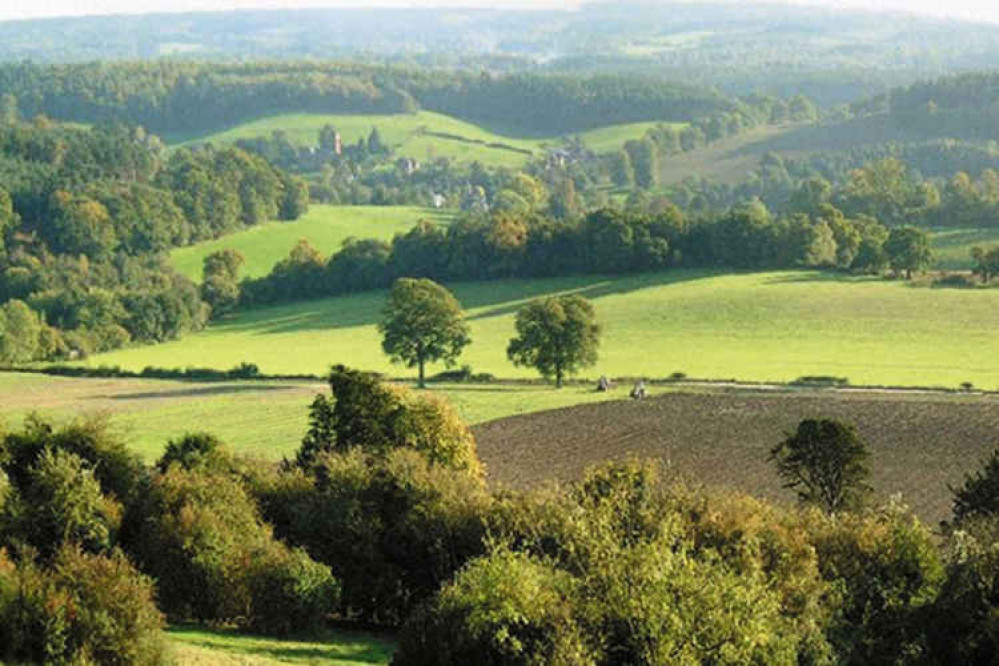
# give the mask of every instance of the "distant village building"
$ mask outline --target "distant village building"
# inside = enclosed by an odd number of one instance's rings
[[[433,204],[434,208],[439,209],[443,209],[447,202],[447,198],[443,195],[436,192],[433,196]]]
[[[412,158],[404,157],[397,160],[396,165],[398,169],[402,171],[408,176],[412,176],[420,167],[420,163]]]
[[[338,156],[342,156],[343,150],[343,146],[342,137],[339,132],[335,132],[334,137],[334,153]]]

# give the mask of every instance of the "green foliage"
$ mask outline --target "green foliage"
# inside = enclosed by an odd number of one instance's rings
[[[257,490],[266,517],[274,524],[278,535],[284,540],[305,547],[314,558],[330,566],[342,586],[342,613],[383,624],[400,624],[417,604],[430,596],[470,559],[484,551],[485,515],[491,500],[480,478],[433,463],[415,450],[396,449],[378,457],[355,449],[348,452],[324,455],[307,475],[297,471],[288,472]]]
[[[74,547],[66,547],[59,552],[50,568],[42,568],[26,560],[15,565],[0,551],[0,658],[33,663],[96,663],[112,666],[155,666],[167,663],[162,633],[163,619],[153,602],[154,590],[152,581],[138,573],[118,550],[108,557],[86,554]]]
[[[897,274],[904,274],[906,279],[910,279],[913,273],[921,271],[928,267],[932,259],[932,252],[930,238],[926,231],[913,227],[892,228],[884,247],[891,268]]]
[[[397,666],[423,666],[476,663],[485,665],[520,664],[526,666],[555,665],[559,666],[597,664],[596,650],[590,645],[575,613],[577,583],[572,577],[527,555],[500,550],[487,557],[475,560],[447,585],[428,607],[417,611],[407,624],[401,639],[400,649],[392,663]]]
[[[42,356],[43,335],[48,329],[37,313],[21,300],[9,300],[0,307],[0,362],[10,364],[21,364],[39,360]]]
[[[960,488],[950,488],[954,495],[953,508],[954,522],[958,526],[969,520],[980,517],[989,517],[999,513],[999,451],[994,451],[990,458],[981,464],[981,468],[972,474],[966,475],[964,483]]]
[[[511,340],[507,352],[509,358],[516,365],[528,366],[536,369],[546,378],[555,378],[556,388],[561,388],[566,375],[573,374],[582,368],[592,366],[596,363],[600,331],[593,307],[585,298],[575,295],[568,295],[532,301],[518,312],[516,322],[517,337]]]
[[[828,635],[844,664],[889,664],[910,662],[923,651],[922,618],[937,593],[944,574],[940,555],[929,530],[898,505],[890,504],[884,508],[864,514],[811,515],[807,523],[811,542],[817,554],[822,578],[827,581],[838,598],[832,607],[835,613]]]
[[[378,327],[383,336],[382,349],[396,362],[419,368],[419,387],[425,388],[425,365],[429,362],[444,361],[447,367],[453,367],[463,348],[471,342],[461,305],[445,287],[426,279],[419,280],[402,278],[395,282],[390,292],[384,318]]]
[[[275,540],[243,485],[229,472],[205,467],[189,470],[176,463],[153,477],[129,519],[133,529],[128,544],[141,569],[157,580],[160,601],[167,614],[175,618],[234,622],[266,632],[282,634],[311,628],[337,605],[338,589],[328,570],[310,561],[304,553],[292,552]]]
[[[237,250],[228,249],[215,252],[205,257],[203,264],[201,291],[201,298],[211,307],[214,315],[222,315],[234,309],[238,303],[240,295],[239,280],[239,269],[245,262],[245,256]]]
[[[178,465],[188,471],[200,469],[227,470],[232,468],[234,461],[232,455],[217,437],[208,433],[189,433],[180,439],[169,441],[161,458],[157,461],[156,466],[160,473],[164,473],[173,465]]]
[[[0,512],[0,541],[6,541],[8,545],[24,544],[36,549],[42,558],[49,560],[64,547],[77,547],[86,552],[97,554],[108,553],[115,544],[122,514],[122,507],[118,502],[102,494],[100,485],[91,471],[81,458],[71,453],[51,449],[43,452],[30,471],[26,484],[20,485],[11,491]]]
[[[482,473],[476,453],[475,440],[470,430],[447,401],[430,395],[414,394],[405,389],[384,384],[374,375],[337,366],[331,371],[330,380],[332,399],[317,395],[310,409],[310,428],[296,457],[296,464],[305,470],[324,453],[341,452],[359,449],[376,454],[384,454],[396,448],[411,448],[424,454],[432,462],[475,475]]]
[[[818,506],[831,513],[859,507],[869,489],[866,483],[870,473],[865,462],[869,455],[866,445],[859,439],[852,426],[829,420],[808,420],[801,421],[796,431],[772,449],[770,455],[785,486],[795,491],[800,501]]]

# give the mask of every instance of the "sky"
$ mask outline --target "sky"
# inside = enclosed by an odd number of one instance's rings
[[[276,9],[340,6],[418,6],[455,7],[480,6],[494,8],[571,8],[581,0],[27,0],[0,0],[0,20],[80,15],[209,10],[223,10],[259,8]],[[999,23],[999,3],[995,0],[895,0],[775,0],[781,2],[874,10],[899,10],[946,17],[980,20]]]

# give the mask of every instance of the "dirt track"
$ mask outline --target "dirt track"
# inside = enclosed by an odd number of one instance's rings
[[[853,394],[833,392],[800,392],[718,391],[669,394],[642,402],[624,401],[577,407],[495,421],[475,428],[480,455],[486,464],[491,481],[518,487],[529,487],[550,479],[573,480],[591,463],[630,455],[661,458],[684,477],[711,485],[729,487],[771,499],[794,499],[791,494],[781,489],[767,458],[768,450],[804,418],[829,417],[852,423],[871,449],[872,485],[881,497],[901,492],[904,499],[923,519],[934,523],[949,516],[950,504],[949,484],[959,484],[999,443],[999,397],[918,394]]]

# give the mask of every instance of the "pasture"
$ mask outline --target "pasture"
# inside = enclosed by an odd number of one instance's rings
[[[786,382],[808,374],[846,377],[855,385],[935,386],[955,388],[965,381],[985,389],[999,389],[999,290],[938,289],[885,280],[806,271],[730,274],[678,270],[660,274],[501,281],[449,285],[468,311],[473,341],[459,362],[503,378],[535,377],[533,370],[512,367],[505,354],[517,309],[533,297],[572,292],[592,299],[604,330],[598,365],[585,371],[585,375],[665,377],[679,371],[695,378]],[[97,355],[84,362],[92,366],[115,365],[138,371],[147,366],[231,368],[244,361],[256,363],[264,373],[322,374],[330,364],[340,363],[394,375],[413,375],[413,371],[391,365],[382,352],[376,326],[384,306],[385,293],[366,293],[255,310],[237,314],[183,340]]]
[[[578,478],[587,466],[609,459],[632,457],[661,459],[671,472],[694,483],[734,490],[775,501],[794,502],[794,494],[782,488],[768,456],[770,449],[805,418],[834,418],[853,425],[870,448],[871,485],[879,501],[897,493],[930,526],[950,516],[952,497],[947,485],[960,486],[966,474],[976,470],[999,443],[999,398],[992,396],[823,391],[821,392],[714,391],[671,393],[642,402],[618,402],[572,408],[500,420],[475,428],[480,452],[493,481],[520,487],[534,486],[551,479],[572,480]]]
[[[209,431],[243,454],[274,461],[293,455],[308,427],[308,407],[315,395],[330,390],[323,382],[303,382],[253,381],[207,383],[137,379],[72,378],[20,373],[0,373],[0,420],[10,428],[19,428],[24,418],[33,412],[61,423],[78,416],[104,415],[114,428],[145,461],[152,463],[161,456],[167,442],[192,431]],[[560,392],[541,386],[447,384],[431,386],[431,391],[445,395],[467,422],[474,424],[515,415],[624,397],[627,386],[611,394],[596,393],[591,386],[568,386]],[[654,395],[666,389],[651,387]]]
[[[197,282],[201,280],[203,259],[212,252],[229,248],[238,250],[246,256],[246,262],[241,270],[241,277],[259,277],[266,275],[302,239],[306,239],[327,257],[339,250],[344,240],[350,237],[389,240],[397,233],[407,231],[423,218],[442,224],[450,220],[450,214],[435,210],[413,207],[330,206],[313,204],[305,216],[293,222],[269,222],[217,239],[177,249],[171,252],[170,261],[178,272]]]
[[[477,161],[490,166],[516,168],[523,166],[531,158],[543,155],[544,149],[561,145],[563,136],[528,137],[509,135],[503,131],[479,126],[447,115],[425,111],[410,114],[382,115],[335,115],[299,113],[270,116],[242,124],[224,131],[204,136],[166,137],[176,146],[205,143],[233,143],[238,140],[268,136],[277,131],[283,131],[292,142],[302,146],[317,146],[319,131],[326,125],[331,125],[339,131],[345,145],[355,144],[359,139],[366,139],[373,129],[377,128],[383,140],[396,154],[422,160],[444,157],[466,163]],[[599,152],[618,151],[627,140],[642,138],[656,122],[644,122],[608,126],[577,134],[590,149]]]

